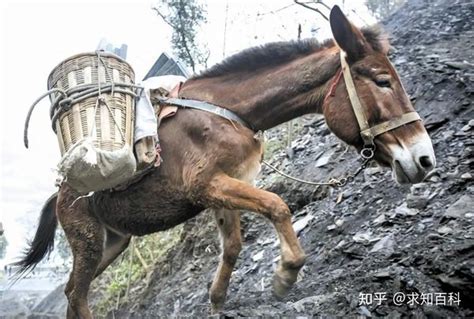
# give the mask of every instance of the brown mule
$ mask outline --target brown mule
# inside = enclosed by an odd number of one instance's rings
[[[270,192],[256,188],[251,184],[259,172],[262,155],[262,144],[255,136],[255,131],[264,130],[307,113],[314,112],[323,113],[330,129],[343,141],[359,149],[364,147],[359,125],[350,102],[345,82],[337,79],[341,67],[340,50],[345,52],[358,96],[365,109],[365,116],[370,126],[394,119],[414,110],[396,72],[387,57],[388,43],[376,29],[359,30],[349,22],[337,6],[331,10],[330,21],[335,40],[322,43],[311,41],[276,43],[244,51],[184,83],[179,97],[205,101],[228,108],[248,123],[254,130],[207,112],[182,108],[172,120],[164,121],[159,129],[164,161],[160,167],[124,191],[96,192],[93,196],[76,200],[79,195],[64,182],[57,196],[51,197],[43,208],[39,227],[27,255],[19,264],[24,271],[33,268],[52,246],[56,224],[55,213],[65,232],[73,253],[74,260],[73,267],[65,292],[69,302],[67,318],[91,318],[87,297],[90,284],[127,246],[132,235],[140,236],[171,228],[191,218],[207,208],[214,209],[222,242],[223,253],[210,292],[212,310],[217,311],[223,307],[231,274],[241,247],[239,210],[248,210],[264,215],[273,223],[280,239],[281,258],[275,273],[273,285],[275,294],[281,298],[289,291],[305,261],[305,255],[292,227],[290,210],[280,197]],[[412,121],[375,136],[375,159],[381,164],[392,167],[395,179],[403,184],[420,182],[436,163],[428,134],[420,121]]]

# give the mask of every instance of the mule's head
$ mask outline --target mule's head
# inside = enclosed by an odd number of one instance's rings
[[[339,48],[345,52],[357,93],[370,127],[399,117],[403,114],[415,111],[404,89],[397,73],[388,59],[387,54],[389,46],[388,41],[375,29],[360,30],[351,23],[336,5],[332,10],[330,16],[330,24],[334,38]],[[428,172],[432,170],[435,165],[435,157],[431,141],[428,134],[421,121],[414,121],[381,134],[375,137],[375,160],[381,164],[392,168],[394,179],[400,183],[417,183],[422,181]],[[350,101],[345,83],[342,79],[337,85],[334,96],[326,102],[323,110],[329,128],[340,138],[347,143],[354,146],[360,150],[364,145],[357,120]]]

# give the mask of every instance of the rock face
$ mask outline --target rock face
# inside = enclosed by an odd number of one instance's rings
[[[474,217],[474,198],[471,194],[467,194],[462,196],[453,204],[446,210],[445,216],[449,218],[466,218],[468,219]]]
[[[291,207],[299,237],[308,257],[299,280],[285,300],[279,301],[272,296],[271,279],[279,254],[276,236],[272,227],[266,220],[249,212],[242,215],[243,248],[231,280],[223,316],[266,316],[380,317],[453,318],[474,316],[474,214],[472,202],[474,187],[471,173],[474,157],[472,96],[474,92],[474,32],[473,27],[474,5],[471,1],[411,0],[383,24],[391,34],[394,51],[391,57],[432,138],[438,162],[436,169],[424,183],[408,189],[402,188],[391,181],[390,172],[372,166],[342,190],[318,188],[285,180],[265,169],[259,185],[279,194]],[[216,227],[210,213],[204,213],[185,225],[185,232],[180,244],[173,248],[165,259],[156,264],[150,285],[144,294],[132,295],[130,301],[108,315],[112,318],[149,318],[179,316],[205,317],[209,315],[208,290],[217,266],[220,250]],[[269,161],[293,175],[312,180],[325,180],[330,176],[339,176],[359,165],[357,154],[340,143],[328,130],[321,118],[311,116],[302,119],[303,128],[295,139],[291,151],[283,150]],[[277,130],[270,133],[273,139],[281,138],[282,132]]]
[[[472,105],[474,74],[474,33],[472,20],[474,8],[472,1],[412,0],[384,23],[391,35],[394,48],[392,59],[432,138],[438,162],[437,167],[425,183],[410,189],[400,187],[390,180],[390,172],[372,167],[342,190],[331,190],[294,183],[265,170],[260,185],[281,195],[292,209],[301,242],[308,256],[301,278],[286,299],[278,302],[271,294],[271,279],[279,253],[273,228],[262,218],[250,213],[243,214],[243,248],[231,281],[223,316],[314,316],[345,317],[350,316],[399,318],[412,315],[418,318],[466,317],[474,315],[474,223],[472,174],[474,144],[472,139],[474,111]],[[115,318],[134,318],[184,316],[202,317],[209,315],[208,290],[216,268],[220,251],[216,228],[210,214],[204,213],[189,223],[181,244],[171,251],[166,260],[158,263],[148,291],[143,295],[138,295],[114,313]],[[329,176],[339,176],[358,164],[357,155],[330,135],[323,121],[315,116],[303,119],[304,126],[294,142],[292,152],[283,150],[270,160],[288,173],[307,179],[324,180]],[[430,294],[442,299],[428,303]],[[272,138],[279,138],[281,133],[275,131]],[[406,297],[402,302],[397,298],[400,294]],[[368,302],[367,295],[372,295],[372,302]]]

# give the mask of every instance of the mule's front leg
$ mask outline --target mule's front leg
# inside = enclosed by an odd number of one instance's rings
[[[304,264],[305,260],[305,255],[300,245],[292,226],[290,210],[281,198],[275,194],[254,187],[246,183],[230,177],[224,173],[214,177],[209,186],[207,194],[210,200],[209,205],[214,208],[223,207],[229,209],[244,209],[260,213],[271,220],[278,234],[280,240],[281,254],[281,258],[274,276],[273,286],[275,295],[280,298],[286,295],[289,290],[296,280],[298,272]]]
[[[215,216],[221,240],[222,252],[221,258],[210,291],[210,296],[212,311],[214,313],[220,311],[225,301],[231,275],[241,249],[240,216],[240,211],[232,211],[224,209],[220,209],[215,211]]]

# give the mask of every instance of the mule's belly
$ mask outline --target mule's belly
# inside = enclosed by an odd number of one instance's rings
[[[106,224],[114,229],[124,233],[140,236],[172,228],[184,222],[200,213],[203,208],[181,205],[174,205],[174,207],[162,207],[158,206],[138,205],[134,207],[126,209],[119,209],[115,211],[109,210],[104,210],[100,215],[100,219]]]
[[[150,234],[155,232],[167,230],[183,223],[201,212],[199,209],[189,209],[175,210],[171,213],[167,211],[157,208],[159,209],[150,209],[137,214],[124,214],[120,216],[110,216],[103,221],[108,225],[121,232],[139,236]]]
[[[145,189],[133,186],[124,191],[109,193],[105,192],[94,195],[91,204],[93,211],[100,220],[112,228],[123,233],[135,235],[144,235],[159,231],[167,230],[180,224],[200,213],[204,208],[191,203],[186,196],[178,191],[172,191],[168,188],[160,187],[162,189]]]

